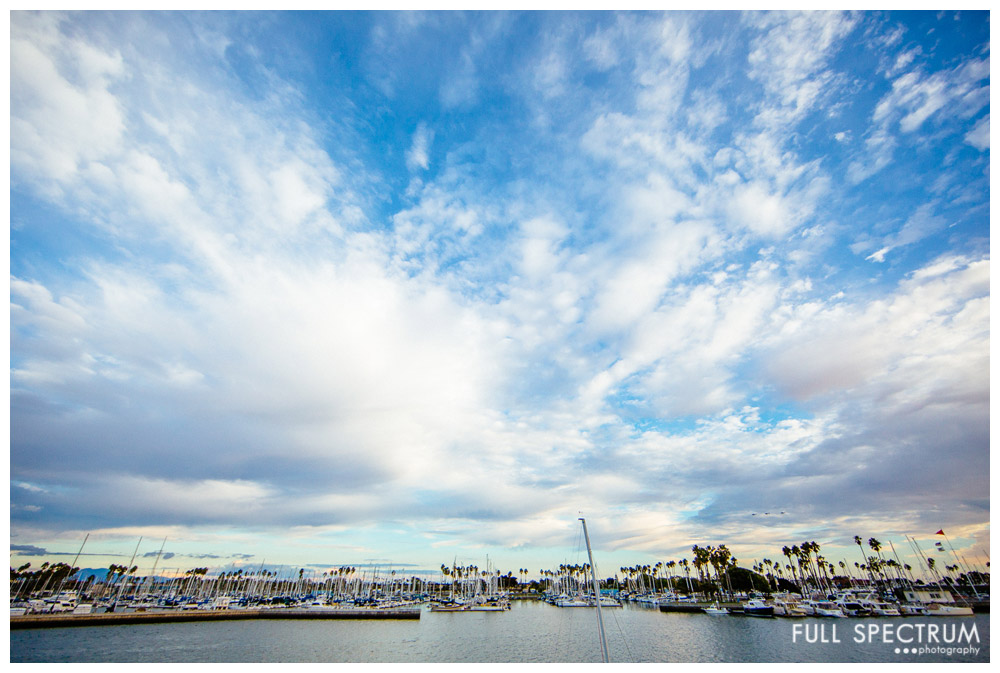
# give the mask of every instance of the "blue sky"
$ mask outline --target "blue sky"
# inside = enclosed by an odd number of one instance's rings
[[[726,543],[740,559],[777,557],[782,546],[816,539],[833,558],[858,535],[892,539],[944,530],[972,558],[989,545],[989,18],[987,12],[745,13],[16,13],[11,14],[11,562],[75,549],[86,534],[97,561],[131,553],[140,535],[156,553],[164,537],[177,562],[359,565],[374,558],[426,568],[489,557],[502,569],[547,568],[576,559],[581,511],[607,568],[690,556],[690,545]]]

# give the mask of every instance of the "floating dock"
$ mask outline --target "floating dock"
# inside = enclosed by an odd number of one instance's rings
[[[10,629],[55,628],[67,627],[125,625],[180,622],[197,622],[235,620],[272,619],[352,620],[387,619],[419,619],[422,611],[418,608],[400,609],[252,609],[198,610],[171,610],[118,613],[69,614],[70,613],[17,616],[10,616]]]

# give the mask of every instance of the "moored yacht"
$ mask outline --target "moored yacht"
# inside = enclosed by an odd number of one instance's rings
[[[433,612],[460,612],[468,610],[468,605],[457,603],[433,603],[429,606],[429,610]]]
[[[773,601],[774,605],[774,612],[775,616],[792,618],[809,616],[809,611],[796,599],[789,596],[783,597],[775,597]]]
[[[932,603],[926,606],[926,615],[931,616],[939,617],[946,616],[972,616],[974,613],[972,607],[936,603]]]
[[[870,616],[883,617],[888,617],[901,616],[900,611],[896,605],[885,601],[871,600],[862,604],[869,610]]]
[[[847,616],[842,610],[840,606],[836,603],[831,601],[813,601],[812,604],[814,616],[821,617],[843,618]]]
[[[593,607],[588,600],[581,596],[571,597],[567,596],[556,599],[555,604],[558,607]]]
[[[601,607],[622,607],[621,602],[610,596],[600,596],[600,603]],[[586,599],[589,606],[594,607],[595,605],[595,600],[592,595],[588,595]]]
[[[474,599],[468,606],[468,610],[473,611],[484,611],[499,612],[509,610],[510,606],[509,600],[506,596],[496,595],[492,595],[487,597],[479,596]]]
[[[479,611],[502,612],[510,609],[510,605],[484,603],[482,604],[472,605],[468,607],[468,611]]]
[[[847,598],[841,598],[835,601],[836,604],[847,617],[861,617],[869,615],[869,610],[859,602],[855,600]]]
[[[750,616],[765,617],[774,617],[774,606],[766,603],[762,600],[757,598],[752,598],[743,604],[743,614]]]

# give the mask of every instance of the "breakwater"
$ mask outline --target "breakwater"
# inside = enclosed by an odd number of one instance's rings
[[[10,617],[10,630],[23,629],[160,623],[271,619],[276,620],[351,620],[420,619],[421,609],[392,609],[378,610],[356,609],[320,609],[316,610],[302,609],[229,609],[225,610],[175,610],[140,612],[87,614],[83,615],[59,614],[16,616]]]

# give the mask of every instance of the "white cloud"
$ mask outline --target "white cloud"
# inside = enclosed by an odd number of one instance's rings
[[[125,77],[121,54],[102,52],[78,39],[64,38],[59,31],[60,14],[22,14],[12,23],[11,46],[11,100],[16,112],[11,119],[11,156],[14,180],[38,180],[39,187],[51,193],[89,162],[99,161],[120,151],[125,130],[125,116],[111,88]]]
[[[522,224],[524,235],[522,246],[522,270],[530,278],[550,277],[557,270],[560,264],[560,257],[558,250],[560,242],[568,233],[565,227],[549,218],[535,218]]]
[[[677,15],[665,14],[650,26],[650,33],[658,48],[659,53],[669,64],[686,63],[691,56],[694,44],[686,18]]]
[[[948,223],[946,219],[934,213],[939,204],[932,202],[921,206],[907,219],[899,230],[880,240],[881,248],[866,258],[878,262],[883,262],[886,254],[897,248],[913,244],[922,240],[945,228]]]
[[[557,49],[553,49],[540,58],[534,68],[534,87],[544,98],[549,99],[562,95],[566,87],[567,67],[562,52]]]
[[[882,210],[911,214],[895,232],[869,226],[874,216],[851,210],[856,184],[891,162],[899,133],[939,123],[948,107],[967,117],[965,142],[988,149],[988,115],[969,131],[982,94],[976,67],[951,72],[969,85],[951,102],[923,76],[899,81],[912,95],[886,101],[867,135],[838,117],[820,134],[850,152],[866,140],[847,170],[851,185],[828,176],[834,162],[794,128],[845,83],[829,65],[861,16],[815,13],[752,17],[750,84],[739,42],[713,42],[695,16],[633,20],[624,14],[579,40],[571,26],[542,44],[502,41],[513,57],[501,82],[482,78],[492,43],[510,22],[483,20],[427,78],[447,116],[408,127],[397,145],[350,149],[370,140],[307,117],[308,91],[295,92],[273,74],[277,94],[251,99],[225,69],[198,67],[145,46],[159,29],[139,22],[109,48],[81,28],[75,41],[43,18],[16,18],[12,40],[12,125],[37,138],[56,133],[56,150],[18,140],[11,159],[17,189],[72,207],[67,222],[95,239],[99,257],[83,248],[67,269],[23,264],[11,278],[13,465],[18,479],[47,491],[16,490],[49,515],[69,511],[52,485],[79,487],[107,505],[102,490],[136,497],[140,507],[116,531],[167,519],[188,527],[211,516],[221,526],[293,527],[305,540],[333,522],[346,549],[369,549],[385,521],[450,548],[547,547],[565,539],[581,507],[610,512],[593,523],[613,548],[661,553],[665,540],[720,532],[754,543],[739,513],[768,499],[787,498],[802,508],[795,525],[809,526],[852,513],[847,505],[869,473],[878,480],[910,459],[891,443],[890,427],[919,461],[953,447],[948,433],[931,425],[955,417],[973,455],[988,393],[988,259],[951,253],[912,272],[898,288],[882,291],[888,271],[838,254],[841,244],[880,260],[949,226],[950,181],[940,180],[939,200],[922,206],[893,196]],[[371,39],[395,59],[441,17],[394,16]],[[481,120],[473,108],[488,90],[527,105]],[[394,71],[363,67],[394,105],[410,94]],[[406,193],[393,193],[401,157],[411,175]],[[560,97],[561,106],[540,106],[537,86]],[[931,438],[920,442],[891,412]],[[25,79],[37,64],[45,87]],[[217,55],[218,34],[200,47]],[[518,60],[519,48],[547,58]],[[530,123],[535,113],[559,125]]]
[[[414,133],[412,145],[406,156],[407,169],[414,173],[417,169],[427,170],[429,166],[429,151],[434,135],[433,131],[429,129],[425,123],[421,122]]]
[[[854,160],[848,169],[848,179],[856,184],[872,176],[890,163],[895,149],[900,143],[893,131],[898,127],[900,133],[908,135],[916,133],[932,122],[947,128],[953,125],[955,119],[965,119],[975,116],[988,104],[988,61],[984,59],[971,59],[949,70],[927,73],[917,67],[893,79],[891,91],[882,97],[872,115],[873,126],[867,134],[866,149],[868,154]],[[979,149],[984,149],[984,131],[978,125],[966,134],[966,141]],[[988,144],[988,121],[986,121],[986,140]],[[907,140],[907,145],[915,141]]]
[[[896,139],[885,130],[875,129],[865,141],[865,147],[867,153],[852,161],[848,168],[847,177],[852,184],[858,184],[880,171],[891,163],[894,151],[897,145]]]
[[[985,151],[989,149],[990,145],[990,116],[986,115],[976,123],[973,129],[968,132],[965,137],[966,142],[981,151]]]
[[[841,44],[841,40],[853,30],[857,20],[852,15],[836,12],[776,12],[763,14],[748,15],[747,22],[762,32],[753,42],[749,56],[750,76],[758,80],[773,95],[771,104],[765,104],[756,120],[767,128],[776,128],[796,122],[817,105],[826,96],[832,95],[837,77],[828,67],[828,62]]]
[[[617,46],[618,41],[623,37],[623,23],[619,20],[617,24],[610,28],[599,28],[585,38],[582,45],[585,58],[590,62],[600,71],[606,71],[618,65],[622,57]]]
[[[598,332],[615,331],[627,328],[657,307],[672,281],[680,274],[691,269],[700,262],[713,231],[702,222],[663,223],[658,229],[658,234],[646,239],[628,258],[620,259],[608,273],[595,299],[594,309],[588,321]]]
[[[970,363],[979,362],[986,352],[974,344],[985,338],[985,322],[976,327],[974,316],[982,317],[979,307],[988,290],[988,262],[967,262],[956,269],[956,259],[938,260],[903,284],[896,296],[856,306],[836,304],[817,312],[814,306],[782,308],[779,313],[799,327],[786,336],[776,335],[770,354],[765,361],[769,379],[796,398],[805,399],[860,387],[874,388],[886,380],[908,380],[902,373],[906,368],[926,382],[947,378],[960,388],[979,386],[981,377],[974,377],[966,383],[956,372],[968,371]],[[969,321],[961,320],[962,330],[956,330],[958,316],[968,316]],[[918,390],[927,386],[910,383]],[[805,315],[795,315],[804,310],[809,312]]]
[[[798,223],[789,208],[789,204],[777,194],[769,193],[768,188],[758,182],[738,186],[729,205],[730,217],[739,222],[755,233],[767,236],[778,236],[786,233]]]

